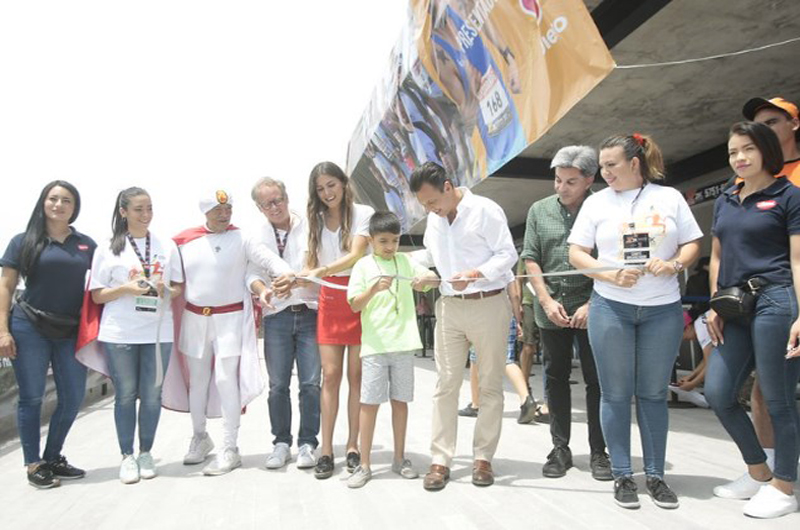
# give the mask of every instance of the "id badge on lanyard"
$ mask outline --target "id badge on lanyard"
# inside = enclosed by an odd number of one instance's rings
[[[135,310],[142,312],[156,312],[158,308],[159,302],[159,298],[156,293],[155,295],[151,295],[151,291],[154,292],[156,291],[152,290],[147,293],[135,297]]]
[[[159,304],[159,298],[158,293],[149,280],[151,267],[150,259],[151,251],[151,240],[149,231],[146,236],[146,246],[145,255],[143,256],[130,233],[127,234],[127,238],[142,266],[144,275],[146,279],[140,280],[139,285],[143,288],[149,286],[149,291],[135,297],[134,304],[135,311],[146,312],[156,312]]]
[[[647,232],[637,231],[635,223],[631,222],[627,226],[626,230],[622,235],[623,260],[625,265],[643,265],[651,258],[651,235]]]

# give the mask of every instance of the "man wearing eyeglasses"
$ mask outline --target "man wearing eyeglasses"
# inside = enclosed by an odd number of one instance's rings
[[[290,395],[290,383],[293,366],[296,362],[299,384],[300,427],[297,440],[299,448],[297,459],[298,468],[313,468],[316,464],[315,450],[318,444],[317,436],[320,428],[320,393],[321,363],[317,343],[317,289],[312,286],[293,288],[289,297],[268,299],[270,278],[251,270],[247,281],[264,305],[265,316],[263,323],[265,357],[269,379],[269,391],[268,404],[274,447],[265,464],[267,469],[280,469],[291,459],[292,433],[292,407]],[[264,176],[254,186],[250,195],[266,219],[257,239],[286,261],[293,270],[300,271],[305,267],[308,235],[307,220],[289,209],[289,202],[284,183]]]

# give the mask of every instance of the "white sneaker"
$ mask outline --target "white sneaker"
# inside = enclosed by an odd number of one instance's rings
[[[310,444],[304,444],[300,446],[298,455],[297,460],[297,468],[302,469],[314,468],[317,463],[317,459],[315,455],[315,450]]]
[[[769,484],[769,481],[763,482],[753,479],[747,471],[736,480],[716,487],[713,490],[714,495],[721,498],[744,500],[750,499],[759,491],[761,487]]]
[[[287,462],[291,460],[291,452],[288,444],[280,442],[274,445],[272,453],[267,457],[265,467],[268,469],[279,469],[285,466]]]
[[[157,474],[154,460],[150,452],[141,452],[137,460],[139,470],[139,474],[141,478],[146,480],[154,478]]]
[[[798,505],[797,498],[793,495],[787,495],[770,485],[765,485],[745,505],[743,511],[745,515],[757,518],[776,518],[797,511]]]
[[[137,461],[132,455],[124,455],[120,468],[119,475],[120,481],[124,484],[133,484],[139,482],[140,478],[140,473]]]
[[[404,478],[409,479],[414,479],[418,478],[419,474],[415,469],[414,471],[411,461],[408,459],[404,459],[400,461],[393,461],[391,470],[395,473],[398,474]]]
[[[214,444],[207,432],[200,435],[194,435],[191,441],[189,450],[184,457],[183,464],[186,465],[191,465],[203,463],[208,455],[214,448]]]
[[[348,477],[346,482],[348,487],[352,489],[360,488],[366,485],[366,483],[370,481],[372,476],[371,474],[371,470],[360,465],[359,465],[352,474]]]
[[[213,476],[222,475],[228,473],[234,469],[241,466],[241,458],[239,454],[238,448],[226,448],[216,455],[216,456],[203,470],[203,475]]]

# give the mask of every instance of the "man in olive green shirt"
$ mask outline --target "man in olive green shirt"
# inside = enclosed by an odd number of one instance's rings
[[[591,454],[590,464],[593,478],[600,480],[613,480],[599,419],[600,390],[594,361],[587,334],[587,315],[593,280],[582,275],[543,277],[534,276],[529,279],[536,293],[535,315],[543,346],[546,395],[550,412],[550,429],[554,447],[543,467],[543,475],[552,478],[563,477],[572,465],[572,455],[569,446],[571,427],[571,395],[569,382],[573,348],[577,344],[586,390],[587,411]],[[551,164],[555,171],[555,194],[533,204],[528,213],[522,257],[525,261],[527,272],[532,275],[573,270],[569,262],[567,239],[584,200],[588,195],[599,167],[596,152],[589,146],[567,146],[558,151]]]

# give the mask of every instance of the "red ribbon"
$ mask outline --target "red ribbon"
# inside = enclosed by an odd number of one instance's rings
[[[639,133],[633,133],[632,135],[633,139],[637,142],[637,144],[643,147],[644,147],[645,141],[644,137]]]

